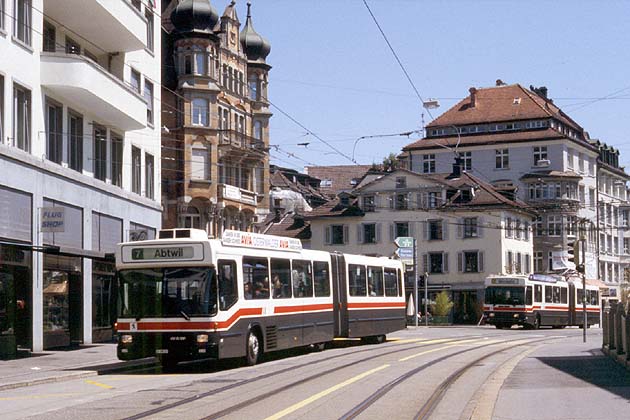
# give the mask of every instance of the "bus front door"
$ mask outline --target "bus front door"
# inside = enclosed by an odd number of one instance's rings
[[[333,303],[334,321],[335,325],[334,332],[335,337],[348,337],[348,314],[347,297],[346,278],[345,259],[343,254],[331,254],[332,260],[333,294]]]

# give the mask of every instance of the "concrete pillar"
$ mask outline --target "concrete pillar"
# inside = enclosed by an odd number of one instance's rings
[[[32,280],[32,352],[40,352],[43,350],[43,260],[44,254],[40,252],[32,252]],[[43,235],[39,232],[40,210],[43,205],[43,197],[37,190],[33,195],[33,217],[32,230],[33,244],[41,247],[43,239]]]
[[[92,344],[92,291],[93,287],[92,282],[92,259],[84,258],[83,261],[83,331],[83,344]],[[83,230],[84,234],[83,239],[83,249],[92,249],[92,212],[88,205],[83,210]]]

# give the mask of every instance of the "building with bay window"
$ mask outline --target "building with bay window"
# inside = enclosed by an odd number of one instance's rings
[[[454,304],[453,321],[475,323],[479,320],[484,280],[488,275],[507,274],[529,274],[533,272],[533,247],[531,223],[536,214],[523,202],[507,198],[489,184],[468,173],[445,173],[419,174],[400,169],[361,182],[348,196],[344,195],[305,214],[305,219],[311,223],[311,248],[368,255],[393,256],[397,248],[393,241],[398,237],[416,237],[419,271],[429,275],[428,285],[432,296],[442,290],[450,291]]]
[[[165,29],[163,51],[165,59],[162,95],[163,130],[162,137],[164,163],[162,167],[164,215],[164,227],[189,227],[205,229],[209,235],[219,236],[224,229],[255,231],[255,223],[261,222],[269,212],[269,120],[271,116],[267,97],[268,73],[271,68],[266,62],[271,44],[254,30],[249,3],[245,25],[242,29],[234,1],[230,2],[221,17],[209,0],[174,0],[163,4],[162,22]]]
[[[107,1],[85,0],[0,0],[0,151],[0,296],[0,357],[10,357],[19,348],[32,351],[111,339],[115,312],[114,264],[107,256],[118,242],[154,235],[161,223],[160,142],[160,98],[160,39],[154,35],[160,1],[111,0]]]

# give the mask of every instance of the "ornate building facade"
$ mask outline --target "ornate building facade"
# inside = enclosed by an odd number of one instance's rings
[[[272,46],[254,30],[250,10],[252,4],[247,3],[247,19],[242,30],[236,10],[236,1],[231,1],[220,18],[209,0],[172,0],[162,11],[165,32],[163,41],[164,77],[162,108],[164,125],[162,129],[164,227],[193,227],[207,230],[209,235],[218,236],[226,229],[254,230],[255,223],[263,219],[269,212],[269,121],[271,115],[267,98],[268,73],[271,67],[265,62]]]

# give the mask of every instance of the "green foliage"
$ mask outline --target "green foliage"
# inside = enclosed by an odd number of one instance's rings
[[[435,302],[432,306],[432,314],[435,316],[447,316],[454,304],[451,300],[449,295],[446,291],[442,291],[435,297]]]
[[[395,153],[391,153],[386,157],[384,158],[382,163],[382,167],[384,171],[390,172],[397,168],[399,163],[398,161]]]

